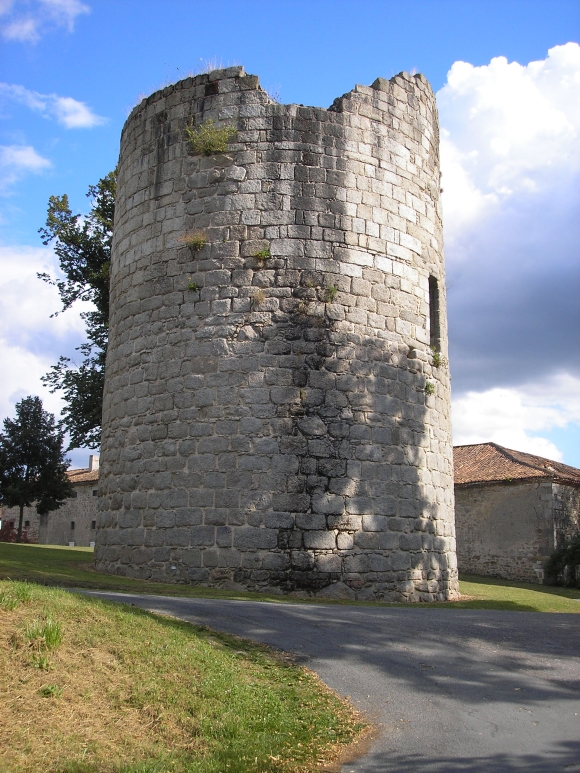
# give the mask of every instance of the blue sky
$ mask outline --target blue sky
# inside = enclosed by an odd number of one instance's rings
[[[110,0],[0,0],[0,285],[1,384],[0,417],[12,414],[14,403],[27,393],[41,394],[48,409],[57,411],[60,404],[43,389],[38,378],[61,353],[70,354],[82,339],[82,324],[74,312],[49,320],[59,301],[33,277],[36,270],[55,265],[50,250],[43,250],[36,230],[44,223],[48,196],[67,192],[76,211],[87,212],[86,189],[116,164],[121,129],[128,113],[140,98],[211,63],[241,64],[282,101],[325,106],[358,83],[369,84],[378,76],[389,77],[402,70],[423,72],[438,93],[443,139],[442,156],[449,290],[450,336],[456,442],[496,441],[515,448],[539,453],[580,467],[580,380],[577,294],[570,291],[577,279],[579,157],[570,147],[579,146],[580,118],[573,102],[580,102],[580,48],[568,45],[580,41],[580,0],[451,0],[270,2]],[[88,450],[72,453],[75,465],[84,465]]]

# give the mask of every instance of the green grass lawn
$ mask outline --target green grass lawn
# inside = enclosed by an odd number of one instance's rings
[[[325,686],[312,673],[266,647],[171,618],[158,616],[131,606],[107,602],[35,584],[0,580],[0,691],[3,715],[8,721],[0,751],[1,773],[286,773],[305,773],[319,769],[319,764],[343,758],[350,743],[364,737],[368,726],[350,705]],[[34,551],[51,555],[59,551]]]
[[[40,584],[175,596],[270,600],[282,603],[304,602],[309,600],[206,588],[168,583],[157,583],[97,573],[92,567],[93,552],[88,548],[74,548],[38,545],[21,545],[0,543],[0,578],[35,581]],[[436,606],[444,608],[492,609],[523,611],[580,613],[580,590],[575,590],[522,583],[516,583],[484,577],[465,575],[460,579],[460,591],[467,599]],[[352,603],[312,599],[317,603]]]

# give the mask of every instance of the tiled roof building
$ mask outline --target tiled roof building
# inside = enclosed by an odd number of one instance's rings
[[[580,529],[580,470],[562,463],[503,447],[494,443],[479,444],[454,447],[455,513],[458,565],[461,572],[535,582],[543,579],[543,564],[552,551]]]

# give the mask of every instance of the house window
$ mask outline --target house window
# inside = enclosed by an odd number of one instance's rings
[[[30,529],[30,522],[29,520],[25,520],[24,523],[24,528],[28,529],[29,527]]]
[[[78,493],[77,491],[73,491],[72,496],[71,494],[71,498],[76,498],[78,497]]]
[[[94,496],[98,496],[98,491],[97,489],[93,489],[92,494]]]
[[[91,523],[91,530],[95,530],[96,528],[96,520],[92,520]]]
[[[70,529],[73,530],[75,529],[75,522],[74,520],[70,522]]]
[[[434,276],[429,276],[429,304],[430,326],[430,345],[433,350],[439,352],[441,344],[440,319],[440,301],[438,281]]]

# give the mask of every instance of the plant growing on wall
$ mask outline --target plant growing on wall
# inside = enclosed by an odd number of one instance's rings
[[[198,230],[185,233],[184,235],[178,238],[178,241],[188,247],[194,252],[198,252],[206,245],[208,238],[204,231]]]
[[[253,254],[253,256],[258,262],[258,266],[263,269],[265,262],[271,258],[270,248],[268,246],[263,249]]]
[[[338,292],[338,287],[335,285],[330,285],[326,290],[324,296],[324,301],[327,303],[332,303],[335,299]]]
[[[231,124],[227,124],[220,126],[215,126],[212,119],[208,119],[196,128],[193,121],[186,125],[185,131],[190,151],[194,154],[199,155],[209,156],[226,151],[229,142],[236,132],[236,127]]]
[[[447,367],[448,361],[436,347],[431,347],[432,357],[432,362],[434,367]]]

